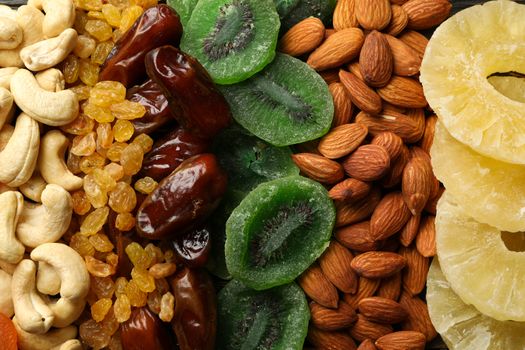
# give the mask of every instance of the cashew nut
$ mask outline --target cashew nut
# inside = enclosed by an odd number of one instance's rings
[[[43,31],[45,36],[49,38],[57,36],[64,31],[64,30],[73,26],[75,19],[75,6],[72,0],[41,0],[42,7],[46,15],[43,22]]]
[[[35,202],[41,202],[41,197],[44,190],[47,184],[38,172],[34,172],[31,178],[24,184],[19,187],[20,192],[27,198]]]
[[[1,129],[9,117],[13,112],[13,97],[10,92],[6,89],[2,87],[0,87],[0,129]]]
[[[52,295],[59,294],[60,290],[61,282],[60,277],[52,266],[44,262],[39,262],[38,267],[36,278],[36,287],[39,292],[43,294]]]
[[[73,174],[68,168],[64,159],[64,155],[67,149],[69,142],[68,138],[59,131],[57,130],[52,130],[43,136],[40,149],[40,154],[38,160],[38,168],[42,176],[46,182],[58,185],[69,191],[73,191],[82,187],[83,179]]]
[[[5,17],[0,17],[0,49],[13,49],[18,47],[21,43],[23,39],[23,34],[22,29],[15,20]]]
[[[12,298],[11,293],[11,280],[12,278],[10,274],[0,269],[0,312],[8,317],[10,317],[14,314],[14,310]]]
[[[0,153],[5,148],[11,138],[14,131],[14,127],[12,125],[6,124],[5,124],[1,130],[0,128]]]
[[[52,311],[55,317],[53,324],[56,327],[64,327],[70,324],[79,317],[82,312],[85,305],[85,298],[88,294],[90,283],[89,275],[83,258],[73,249],[65,244],[57,243],[44,243],[34,249],[31,253],[31,259],[38,262],[45,262],[52,266],[60,277],[61,280],[60,293],[61,298],[54,302],[48,304]]]
[[[0,50],[0,67],[23,67],[23,62],[20,56],[20,52],[22,48],[40,41],[44,38],[42,27],[44,18],[44,14],[37,9],[31,6],[25,5],[18,8],[16,19],[18,25],[22,28],[23,36],[22,42],[16,48]]]
[[[88,58],[94,52],[96,47],[96,40],[86,35],[79,35],[77,40],[77,44],[74,50],[74,54],[80,58]]]
[[[24,208],[20,216],[16,230],[16,234],[19,240],[27,247],[33,248],[45,243],[57,242],[67,230],[71,221],[72,213],[72,200],[70,194],[60,186],[53,184],[48,184],[41,195],[42,204],[25,203]]]
[[[12,75],[20,68],[17,67],[9,67],[5,68],[0,68],[0,87],[2,87],[8,90],[10,89],[10,83]]]
[[[0,269],[7,273],[11,275],[14,273],[14,269],[15,270],[17,265],[15,264],[9,263],[5,261],[1,260],[0,261]]]
[[[6,146],[0,153],[0,164],[3,164],[0,168],[0,182],[8,185],[12,187],[17,187],[29,180],[36,166],[40,141],[40,135],[39,126],[37,122],[26,114],[22,113],[17,119],[14,131]]]
[[[0,4],[0,17],[6,17],[13,20],[16,20],[17,15],[16,11],[9,7],[9,6]]]
[[[38,83],[36,79],[31,72],[25,69],[19,69],[13,76],[11,80],[11,92],[17,105],[23,111],[33,118],[47,125],[56,126],[61,126],[73,121],[78,115],[79,111],[79,107],[77,95],[69,89],[56,92],[45,91]]]
[[[13,317],[13,323],[17,331],[19,350],[48,350],[60,345],[72,339],[75,339],[77,335],[77,327],[72,325],[64,328],[56,329],[51,329],[47,334],[35,334],[24,331],[19,325],[17,317]]]
[[[47,332],[51,327],[55,317],[52,311],[36,290],[35,285],[36,264],[32,260],[24,259],[17,266],[12,277],[11,289],[13,300],[15,314],[19,324],[22,329],[28,332],[42,334]]]
[[[15,235],[15,231],[18,220],[23,208],[23,197],[19,192],[9,191],[4,193],[0,194],[0,259],[6,262],[14,264],[18,263],[23,257],[25,248],[18,240]]]
[[[59,69],[51,68],[40,72],[35,75],[35,77],[39,85],[45,90],[53,92],[63,91],[65,87],[65,80],[63,74]]]
[[[20,56],[26,67],[33,71],[40,71],[54,66],[64,60],[71,51],[75,48],[78,35],[74,29],[68,28],[62,32],[59,36],[41,41],[25,47],[20,52]]]
[[[77,339],[72,339],[65,342],[59,346],[54,347],[50,350],[82,350],[83,348],[81,342]]]

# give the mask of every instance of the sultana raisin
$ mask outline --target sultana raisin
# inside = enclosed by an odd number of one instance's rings
[[[92,131],[85,135],[79,135],[74,137],[73,140],[71,150],[72,153],[78,156],[88,156],[94,153],[96,149],[96,133]]]
[[[158,279],[167,277],[175,273],[176,269],[176,264],[172,263],[157,263],[150,267],[149,272],[155,279]]]
[[[97,184],[98,184],[102,191],[108,192],[113,190],[117,187],[117,183],[116,182],[107,171],[98,168],[93,171],[93,177]]]
[[[96,84],[92,89],[90,95],[89,102],[101,107],[105,107],[109,108],[113,104],[124,101],[126,96],[126,89],[124,85],[118,82],[114,81],[101,81]]]
[[[120,26],[121,18],[121,10],[113,4],[109,3],[110,4],[104,4],[102,7],[102,12],[107,22],[113,27],[118,27]]]
[[[97,136],[97,145],[100,145],[101,148],[107,149],[112,145],[113,141],[113,133],[112,129],[111,124],[107,123],[102,123],[97,126],[96,130]]]
[[[135,266],[132,270],[131,275],[133,280],[135,280],[138,286],[143,292],[147,292],[147,293],[151,292],[156,289],[155,283],[155,279],[149,273],[145,268],[143,268]]]
[[[108,347],[109,350],[123,350],[122,344],[120,331],[117,331],[111,338]]]
[[[158,290],[154,290],[154,291],[148,294],[147,301],[148,308],[154,313],[157,314],[160,312],[161,302],[161,295],[159,291]]]
[[[111,299],[115,291],[115,283],[111,277],[97,277],[91,276],[90,279],[91,280],[90,287],[91,289],[96,295],[99,299],[103,298],[107,298]]]
[[[120,158],[120,162],[124,169],[124,173],[127,175],[134,175],[140,171],[142,164],[144,154],[142,149],[139,145],[135,144],[128,144],[122,151]]]
[[[160,308],[159,317],[162,321],[166,322],[170,322],[172,319],[174,315],[174,307],[175,299],[172,293],[168,292],[163,295],[162,295]]]
[[[143,8],[139,6],[134,5],[125,8],[122,13],[122,15],[119,29],[123,32],[126,32],[133,24],[137,19],[144,12]]]
[[[110,340],[110,336],[108,332],[101,323],[97,323],[94,319],[89,319],[81,324],[79,328],[79,334],[82,341],[90,347],[94,349],[101,349],[108,345]]]
[[[74,212],[78,215],[84,215],[88,213],[91,208],[91,205],[88,198],[87,198],[86,194],[83,190],[79,190],[74,192],[71,194],[72,199],[72,203]]]
[[[114,292],[117,297],[121,295],[121,294],[125,294],[125,287],[127,286],[128,282],[126,278],[124,277],[118,277],[115,282],[115,292]]]
[[[134,128],[133,124],[129,121],[125,120],[117,120],[113,127],[113,131],[115,140],[119,142],[124,142],[130,140],[134,132]]]
[[[96,47],[95,50],[91,56],[91,61],[96,64],[102,65],[105,61],[112,49],[114,45],[114,44],[111,39],[107,41],[99,43]]]
[[[88,11],[87,16],[91,19],[95,19],[104,20],[105,18],[101,11]]]
[[[107,164],[104,168],[104,170],[116,181],[121,180],[124,175],[123,169],[121,165],[116,163],[111,162],[113,163]]]
[[[146,111],[145,107],[139,103],[127,100],[111,105],[110,109],[111,111],[115,117],[115,118],[125,120],[131,120],[141,118],[145,115]]]
[[[135,227],[136,221],[136,220],[133,214],[129,213],[119,213],[116,218],[115,227],[119,230],[125,232],[129,231]]]
[[[144,249],[147,254],[151,257],[151,262],[150,266],[154,264],[159,263],[163,261],[164,257],[162,250],[158,247],[152,243],[148,243]]]
[[[95,40],[88,35],[79,35],[77,39],[77,43],[73,51],[74,54],[80,58],[88,58],[94,51],[96,47],[96,40]]]
[[[95,254],[95,250],[91,243],[89,241],[88,237],[85,236],[79,233],[75,233],[71,238],[70,243],[69,241],[69,246],[79,253],[82,257],[88,256],[92,256]]]
[[[63,62],[62,72],[63,72],[65,82],[69,84],[71,84],[77,81],[79,77],[79,60],[76,56],[72,55],[69,55]]]
[[[116,333],[118,330],[120,326],[120,324],[117,320],[115,316],[113,308],[111,308],[102,322],[101,322],[105,329],[107,330],[108,334],[112,335]]]
[[[152,263],[152,258],[145,250],[141,245],[136,242],[131,242],[125,249],[125,251],[132,264],[137,267],[144,269],[146,269],[150,267]]]
[[[81,84],[70,88],[69,90],[70,90],[76,94],[79,101],[83,101],[89,98],[90,94],[91,87],[86,85]]]
[[[106,22],[102,20],[95,19],[91,19],[86,22],[85,29],[88,33],[100,42],[104,42],[112,38],[112,29],[110,25]]]
[[[107,277],[115,274],[116,271],[114,267],[107,263],[105,263],[91,256],[85,256],[84,258],[86,263],[86,267],[90,274],[97,277]]]
[[[108,150],[107,155],[108,159],[109,159],[114,162],[119,162],[121,158],[122,151],[128,146],[126,143],[118,142],[116,142],[112,144]]]
[[[141,291],[136,281],[132,279],[126,286],[125,289],[125,293],[128,297],[130,301],[131,306],[137,307],[141,307],[146,305],[147,301],[147,295],[145,292]]]
[[[158,186],[158,184],[155,180],[150,177],[145,177],[136,181],[134,187],[138,192],[145,194],[149,194],[153,192]]]
[[[61,126],[61,130],[67,133],[74,135],[86,135],[93,130],[95,125],[95,121],[84,114],[81,114],[76,118],[71,123]]]
[[[126,294],[120,294],[116,299],[113,310],[116,318],[119,323],[122,323],[128,320],[131,314],[131,308],[130,301]]]
[[[79,165],[80,166],[80,170],[86,174],[90,174],[94,172],[94,171],[98,169],[99,170],[104,167],[106,160],[106,159],[96,152],[88,156],[82,158]]]
[[[106,316],[112,305],[112,300],[108,298],[103,298],[98,300],[92,305],[91,306],[91,314],[93,319],[97,322],[99,322],[103,320]]]
[[[108,201],[107,192],[102,190],[98,183],[95,180],[92,174],[89,174],[84,177],[83,188],[92,206],[96,208],[100,208],[106,205],[107,201]]]
[[[83,110],[84,114],[88,116],[90,118],[97,121],[99,123],[108,123],[113,122],[114,118],[114,117],[109,110],[109,109],[99,106],[91,102],[91,95],[90,97],[90,102],[85,106]]]
[[[152,149],[154,141],[153,140],[149,135],[145,134],[139,134],[139,135],[135,137],[132,143],[136,143],[142,147],[144,153],[148,152]]]
[[[113,250],[114,246],[107,236],[106,235],[101,233],[96,234],[88,237],[90,242],[97,251],[105,253],[107,252],[111,252]]]
[[[109,205],[114,211],[118,213],[122,213],[131,212],[135,207],[137,203],[136,193],[131,186],[124,182],[118,182],[113,190],[109,194]]]
[[[79,65],[79,77],[81,81],[85,84],[89,86],[93,86],[97,83],[100,67],[87,59],[81,59]]]
[[[75,3],[76,7],[82,9],[90,11],[100,11],[102,8],[103,1],[101,0],[75,0]]]
[[[86,236],[91,235],[98,233],[106,222],[109,214],[109,208],[105,206],[95,210],[88,215],[86,217],[82,223],[80,228],[80,232]]]

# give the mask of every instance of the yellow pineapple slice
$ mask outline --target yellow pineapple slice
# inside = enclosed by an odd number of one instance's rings
[[[489,83],[498,91],[502,94],[515,101],[521,102],[525,102],[525,78],[518,77],[514,76],[492,76],[488,78]]]
[[[433,168],[436,176],[467,214],[479,222],[485,223],[504,231],[514,232],[519,231],[525,231],[525,166],[502,162],[479,154],[456,140],[447,131],[439,121],[435,128],[435,134],[431,154]]]
[[[492,350],[496,349],[515,350],[525,350],[525,322],[499,321],[482,314],[472,306],[465,304],[451,288],[441,270],[437,259],[434,259],[429,271],[427,281],[427,302],[431,319],[436,329],[441,335],[450,350]]]
[[[493,158],[512,163],[525,164],[525,104],[508,98],[495,89],[486,78],[493,74],[513,71],[525,73],[525,6],[506,0],[498,0],[468,8],[453,16],[439,26],[430,40],[423,59],[420,78],[428,102],[453,137],[480,153]]]
[[[525,321],[525,252],[521,251],[520,239],[512,239],[522,235],[517,233],[508,234],[488,225],[479,223],[466,214],[446,190],[438,204],[435,223],[436,227],[436,240],[437,252],[443,273],[454,291],[465,303],[470,304],[484,314],[498,320]]]

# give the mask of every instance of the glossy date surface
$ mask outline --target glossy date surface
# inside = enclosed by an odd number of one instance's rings
[[[226,190],[227,184],[227,175],[220,167],[216,158],[213,154],[201,154],[188,159],[181,163],[179,167],[159,183],[158,187],[144,200],[137,213],[137,232],[140,236],[151,239],[158,239],[173,238],[198,226],[216,209]]]
[[[173,246],[177,255],[178,260],[187,266],[192,268],[203,267],[207,262],[211,248],[211,232],[208,224],[190,231],[189,231],[178,237],[173,242]]]
[[[146,56],[145,63],[148,76],[159,85],[167,98],[174,116],[181,125],[198,136],[210,139],[231,123],[231,115],[229,106],[221,92],[217,88],[207,72],[197,60],[172,46],[166,45],[150,51]]]
[[[99,81],[106,80],[119,81],[127,87],[140,83],[145,80],[146,76],[144,64],[144,58],[149,51],[160,46],[168,44],[178,45],[183,31],[179,16],[172,8],[164,4],[160,4],[144,11],[134,24],[117,42],[102,67],[99,77]]]
[[[169,350],[177,348],[175,342],[171,334],[171,330],[165,326],[161,320],[152,312],[146,307],[142,307],[133,309],[129,320],[122,324],[121,329],[121,341],[123,350]]]

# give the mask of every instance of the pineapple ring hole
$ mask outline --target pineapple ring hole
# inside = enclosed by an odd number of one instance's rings
[[[502,233],[501,231],[501,238],[505,246],[509,251],[520,252],[525,252],[525,232],[507,232],[503,231]]]
[[[494,73],[488,76],[487,79],[490,85],[492,85],[499,93],[508,98],[515,101],[520,102],[525,102],[525,74],[513,71],[502,73]]]

